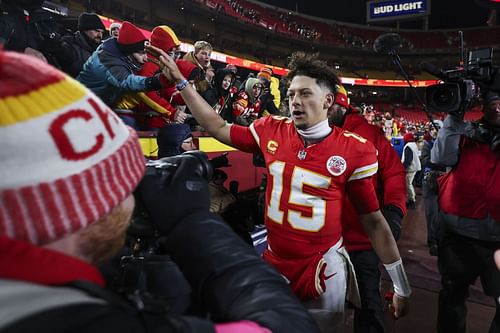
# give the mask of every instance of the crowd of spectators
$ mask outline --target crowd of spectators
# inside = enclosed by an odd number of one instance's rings
[[[377,30],[336,23],[325,23],[321,21],[303,17],[297,13],[277,8],[272,9],[242,0],[204,0],[197,2],[205,3],[208,7],[223,11],[228,15],[244,18],[246,22],[305,40],[326,42],[334,46],[361,49],[372,50],[373,42],[377,36],[388,31],[381,29]],[[410,31],[401,33],[403,49],[407,50],[440,48],[444,49],[456,47],[457,38],[456,34],[451,35],[448,31]],[[469,42],[469,46],[486,46],[498,44],[493,37],[494,34],[469,31],[468,34],[474,35]]]

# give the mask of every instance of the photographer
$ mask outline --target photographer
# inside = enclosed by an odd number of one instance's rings
[[[138,189],[143,198],[152,223],[166,239],[166,248],[191,285],[194,298],[207,309],[211,319],[171,315],[168,310],[151,312],[140,302],[131,303],[104,288],[103,278],[95,266],[113,255],[121,248],[134,206],[132,192],[143,176],[144,160],[136,133],[125,125],[101,100],[71,78],[38,60],[19,54],[0,51],[0,121],[3,126],[0,132],[0,248],[0,331],[5,332],[206,332],[215,333],[314,332],[318,330],[308,313],[291,293],[284,279],[262,261],[255,252],[241,241],[214,215],[208,213],[209,198],[206,179],[209,172],[204,158],[194,155],[184,155],[168,160],[172,168],[167,178],[148,172]],[[186,197],[191,200],[179,204],[180,198]]]
[[[477,122],[466,122],[462,121],[463,113],[453,113],[448,115],[431,151],[431,163],[451,167],[451,171],[439,178],[440,236],[438,247],[438,264],[442,279],[442,288],[439,295],[438,332],[466,332],[466,300],[468,296],[468,288],[480,276],[485,294],[494,297],[496,305],[496,313],[491,325],[489,332],[500,332],[500,313],[498,299],[500,295],[500,272],[493,261],[493,254],[500,246],[500,95],[496,92],[490,91],[483,95],[483,117]]]
[[[3,45],[6,50],[10,50],[27,54],[38,58],[54,65],[58,63],[51,52],[60,44],[55,21],[50,13],[42,9],[42,0],[4,0],[0,2],[0,45]]]

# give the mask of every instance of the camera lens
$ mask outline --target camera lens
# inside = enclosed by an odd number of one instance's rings
[[[441,107],[445,107],[448,105],[453,104],[453,102],[456,98],[456,91],[454,90],[449,89],[449,87],[445,86],[443,87],[439,87],[439,89],[436,89],[432,98],[435,104],[441,108]]]
[[[461,101],[460,88],[458,84],[454,83],[445,83],[428,87],[426,93],[427,97],[428,105],[431,111],[440,112],[450,112],[458,110]]]

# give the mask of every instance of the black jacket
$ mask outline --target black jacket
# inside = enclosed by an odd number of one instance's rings
[[[78,31],[73,34],[64,36],[61,39],[61,51],[58,55],[58,59],[62,70],[73,77],[76,78],[82,69],[84,64],[91,55],[97,48],[98,44],[88,40],[83,33]]]

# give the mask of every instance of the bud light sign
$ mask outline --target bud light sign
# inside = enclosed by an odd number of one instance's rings
[[[412,1],[406,1],[396,0],[390,1],[379,0],[375,1],[371,1],[367,3],[367,22],[389,20],[397,20],[411,18],[428,15],[430,14],[430,0]]]

